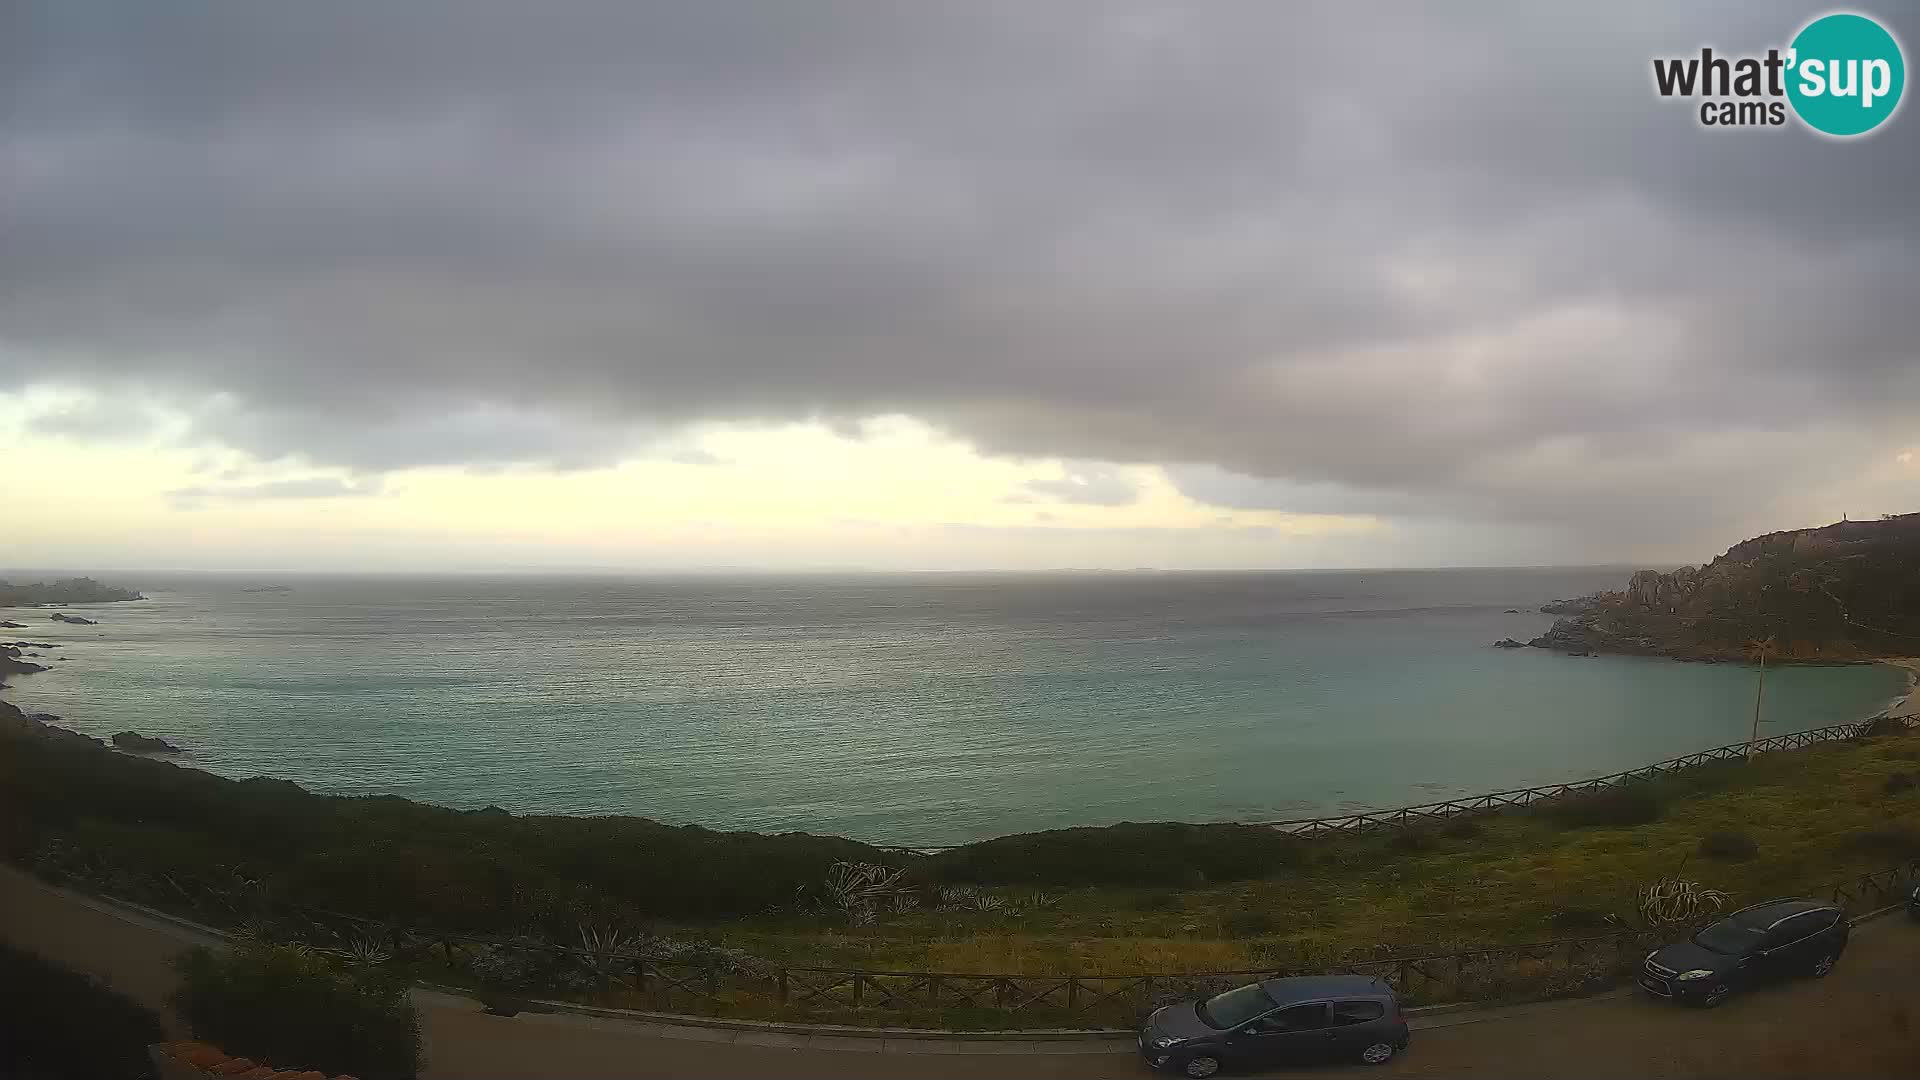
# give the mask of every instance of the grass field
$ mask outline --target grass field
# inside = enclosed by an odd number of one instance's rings
[[[1764,755],[1749,763],[1720,763],[1648,781],[1635,792],[1587,807],[1542,808],[1482,816],[1420,831],[1302,840],[1298,855],[1260,879],[1176,888],[1085,888],[1047,890],[1052,906],[1032,905],[1033,887],[994,889],[1019,907],[995,912],[920,912],[880,916],[872,925],[855,927],[831,916],[776,917],[686,929],[772,960],[837,967],[1035,974],[1162,972],[1288,966],[1305,959],[1418,953],[1603,933],[1608,914],[1632,915],[1636,888],[1659,877],[1681,876],[1730,894],[1732,905],[1810,890],[1920,853],[1920,733]],[[1727,855],[1702,855],[1702,840],[1717,833]],[[1582,824],[1587,820],[1648,818],[1635,824]]]

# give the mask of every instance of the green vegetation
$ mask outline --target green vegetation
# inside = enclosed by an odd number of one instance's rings
[[[1590,596],[1573,618],[1563,619],[1534,643],[1567,651],[1642,653],[1735,661],[1752,659],[1763,650],[1770,662],[1819,662],[1908,655],[1920,644],[1920,514],[1905,514],[1874,521],[1849,521],[1820,528],[1778,532],[1743,541],[1706,565],[1662,573],[1646,569],[1633,575],[1624,589]]]
[[[1385,956],[1446,954],[1485,946],[1604,934],[1636,922],[1636,890],[1660,878],[1686,878],[1741,902],[1815,890],[1920,855],[1920,789],[1896,780],[1920,770],[1920,735],[1902,733],[1730,761],[1509,811],[1480,813],[1418,828],[1304,838],[1246,826],[1127,825],[1007,837],[921,858],[832,838],[718,833],[627,818],[518,817],[498,811],[460,813],[390,798],[328,799],[275,780],[230,781],[160,761],[114,754],[92,740],[21,724],[0,741],[0,851],[46,876],[230,926],[299,906],[355,913],[387,924],[507,939],[496,945],[441,945],[431,936],[385,942],[415,976],[508,992],[582,997],[610,1005],[708,1008],[712,1003],[664,1002],[618,953],[672,959],[680,978],[753,986],[713,1007],[741,1014],[824,1016],[833,1006],[777,1008],[765,987],[776,965],[1041,976],[1316,968]],[[1600,955],[1576,964],[1476,968],[1420,995],[1575,993],[1607,984],[1618,959]],[[954,1008],[918,1019],[940,1023],[1035,1023],[1033,1015]],[[302,939],[343,948],[340,935]],[[277,936],[303,936],[291,922]]]
[[[1707,858],[1737,861],[1755,858],[1759,853],[1759,846],[1748,833],[1737,831],[1717,831],[1701,838],[1697,853]]]
[[[151,1074],[145,1047],[165,1037],[157,1015],[83,975],[55,966],[37,956],[0,945],[0,1076],[29,1080],[134,1080]]]
[[[398,970],[374,964],[357,965],[340,962],[300,946],[249,943],[218,953],[196,948],[181,958],[182,985],[176,1006],[197,1037],[233,1054],[288,1070],[316,1070],[330,1075],[349,1074],[368,1080],[411,1080],[418,1068],[419,1046],[417,1023],[406,980]]]

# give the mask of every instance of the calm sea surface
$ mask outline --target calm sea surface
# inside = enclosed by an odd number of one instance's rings
[[[19,678],[8,699],[96,736],[130,728],[192,748],[183,763],[233,777],[274,775],[329,794],[397,794],[444,805],[580,814],[623,813],[718,827],[825,832],[885,842],[946,843],[1041,828],[1135,820],[1257,820],[1387,807],[1611,771],[1745,738],[1755,691],[1753,669],[1624,658],[1578,659],[1488,646],[1499,637],[1531,638],[1551,623],[1538,604],[1624,582],[1626,571],[1608,569],[1193,574],[864,576],[714,579],[111,576],[153,599],[85,609],[101,626],[65,627],[35,609],[0,612],[31,627],[0,636],[59,642],[51,672]],[[1900,672],[1865,666],[1770,671],[1763,731],[1775,733],[1862,719],[1905,689]],[[294,592],[244,591],[274,581]]]

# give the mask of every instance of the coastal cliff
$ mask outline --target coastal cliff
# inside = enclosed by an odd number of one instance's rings
[[[1746,657],[1748,642],[1772,637],[1778,661],[1839,662],[1920,654],[1920,513],[1769,534],[1743,541],[1706,565],[1669,571],[1640,570],[1621,589],[1548,605],[1542,611],[1565,616],[1528,645],[1570,653],[1623,653],[1697,660],[1737,660]]]

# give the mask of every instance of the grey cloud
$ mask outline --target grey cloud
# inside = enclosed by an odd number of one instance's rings
[[[31,415],[26,420],[26,430],[35,435],[68,438],[97,443],[139,442],[155,434],[161,426],[148,408],[123,399],[85,399]]]
[[[207,500],[238,500],[242,501],[329,498],[379,495],[383,489],[381,483],[323,477],[233,484],[188,486],[168,492],[168,496],[177,502],[192,503]]]
[[[1258,498],[1366,512],[1549,526],[1624,550],[1660,535],[1721,539],[1793,506],[1909,425],[1919,397],[1920,144],[1911,107],[1881,136],[1843,145],[1793,130],[1711,133],[1648,88],[1651,56],[1777,45],[1815,9],[1803,4],[1446,5],[1445,9],[1162,2],[557,4],[124,5],[112,14],[50,1],[9,6],[0,33],[0,383],[135,384],[155,399],[225,403],[196,413],[201,434],[252,453],[369,471],[424,464],[582,466],[632,453],[644,434],[689,421],[818,419],[852,434],[861,417],[898,410],[938,422],[992,453],[1203,466],[1270,485]],[[1907,42],[1920,41],[1915,8],[1880,9]]]
[[[1070,470],[1062,478],[1029,480],[1024,486],[1026,493],[1056,502],[1085,505],[1116,506],[1131,504],[1138,498],[1137,484],[1114,469],[1095,466],[1083,466]],[[1014,501],[1010,496],[1006,501]]]

